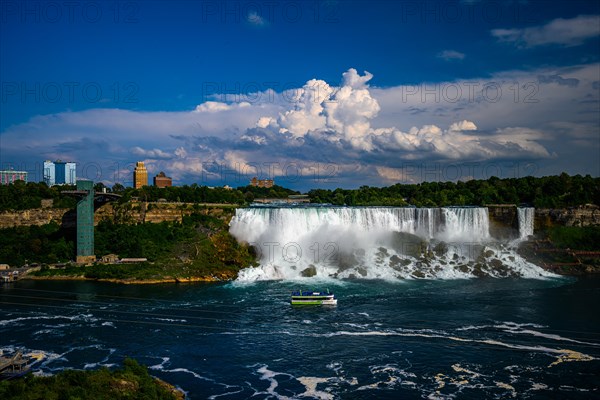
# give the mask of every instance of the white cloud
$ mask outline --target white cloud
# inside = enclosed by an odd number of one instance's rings
[[[417,87],[403,86],[375,89],[368,85],[373,75],[351,69],[345,72],[339,86],[332,86],[323,80],[313,79],[295,91],[295,102],[228,103],[211,101],[185,112],[141,112],[112,109],[97,109],[34,117],[28,122],[10,127],[2,133],[2,160],[58,157],[83,163],[101,160],[103,171],[130,179],[130,174],[113,173],[115,164],[124,165],[143,158],[155,171],[164,171],[178,183],[203,182],[206,178],[222,180],[218,166],[231,170],[233,165],[244,164],[277,163],[281,169],[272,173],[279,178],[299,166],[305,177],[326,176],[346,176],[349,182],[373,184],[395,179],[406,181],[407,176],[394,173],[403,163],[413,161],[422,163],[439,162],[451,163],[502,160],[552,160],[552,168],[578,168],[577,174],[597,162],[599,117],[597,111],[600,100],[595,84],[600,68],[599,63],[574,67],[525,71],[507,71],[484,80],[456,81]],[[450,99],[447,87],[462,87],[462,95],[455,101]],[[493,90],[485,96],[485,88],[491,82],[500,95],[491,101]],[[319,179],[308,185],[317,186],[324,181]],[[565,153],[578,155],[562,160]],[[323,165],[333,165],[335,169],[324,169]],[[236,183],[245,184],[245,178]]]
[[[201,104],[196,107],[195,112],[207,112],[212,113],[231,110],[233,109],[249,107],[250,103],[244,101],[237,103],[229,104],[221,102],[209,101]]]
[[[359,75],[355,69],[349,69],[343,76],[342,86],[338,88],[333,88],[323,81],[314,79],[307,82],[299,93],[299,100],[294,109],[281,114],[277,121],[283,133],[290,133],[295,137],[302,137],[312,131],[330,131],[336,133],[332,140],[346,139],[355,147],[370,150],[371,146],[365,138],[369,134],[370,128],[369,120],[375,117],[380,109],[377,101],[371,97],[367,83],[374,76],[367,71],[363,77]]]
[[[173,157],[172,154],[168,153],[156,148],[151,150],[146,150],[140,147],[136,146],[131,149],[131,153],[135,155],[148,158],[163,159],[169,159]]]
[[[443,59],[447,61],[458,60],[462,60],[465,58],[465,54],[454,50],[445,50],[437,54],[437,57]]]
[[[600,16],[596,15],[582,15],[569,19],[559,18],[551,21],[544,25],[525,28],[498,29],[494,29],[490,32],[501,42],[513,43],[520,47],[532,47],[553,44],[567,46],[574,46],[582,44],[585,40],[600,36]]]
[[[464,120],[459,122],[451,124],[449,130],[452,131],[466,131],[477,130],[477,129],[476,125],[472,122],[470,121]]]
[[[250,11],[252,12],[249,12],[246,19],[250,24],[259,27],[263,27],[267,25],[267,21],[260,15],[255,11]]]

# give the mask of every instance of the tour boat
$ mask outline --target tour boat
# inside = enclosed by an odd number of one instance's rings
[[[326,292],[306,291],[300,291],[302,290],[292,292],[291,301],[291,305],[337,305],[337,300],[335,297],[335,295],[327,290]]]

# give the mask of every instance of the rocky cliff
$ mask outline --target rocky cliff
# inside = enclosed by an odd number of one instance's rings
[[[582,206],[565,209],[535,209],[535,214],[534,231],[542,230],[556,225],[563,226],[575,226],[579,227],[592,226],[600,226],[600,207],[592,204],[588,204]],[[488,205],[490,224],[490,233],[495,237],[509,237],[511,233],[518,229],[518,224],[517,207],[512,205]]]
[[[0,212],[0,229],[22,226],[43,225],[54,222],[60,225],[64,224],[66,227],[74,226],[75,222],[75,214],[69,222],[68,217],[69,209],[55,208],[40,208],[38,209],[33,209],[25,210]]]
[[[147,222],[158,223],[165,221],[176,221],[181,222],[183,217],[195,213],[203,213],[225,219],[228,223],[236,208],[228,205],[204,205],[161,203],[129,203],[121,205],[108,203],[98,208],[95,213],[95,226],[102,220],[111,220],[116,223],[127,224],[134,224]],[[76,214],[75,210],[55,208],[40,208],[27,210],[0,212],[0,229],[22,226],[43,225],[54,222],[65,227],[76,227]]]
[[[535,229],[543,229],[554,225],[583,227],[588,226],[600,226],[600,207],[592,204],[587,204],[587,205],[565,209],[536,209],[535,214]]]

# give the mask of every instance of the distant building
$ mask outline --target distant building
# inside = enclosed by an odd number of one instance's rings
[[[137,189],[148,185],[148,172],[143,162],[136,162],[136,165],[134,169],[133,176],[133,183],[135,188]]]
[[[102,255],[100,262],[102,263],[109,264],[113,264],[119,262],[119,256],[115,254],[108,254],[103,256]]]
[[[136,263],[147,262],[147,258],[123,258],[119,261],[122,263]]]
[[[5,185],[11,184],[18,180],[23,180],[21,181],[27,182],[28,176],[28,172],[23,171],[3,170],[0,173],[0,184]]]
[[[64,162],[60,160],[54,161],[44,161],[43,178],[44,182],[49,186],[69,184],[67,185],[76,185],[76,164],[72,162]]]
[[[252,186],[259,187],[271,188],[274,184],[274,180],[270,179],[260,180],[256,177],[253,177],[250,182],[251,187]]]
[[[153,179],[154,185],[155,186],[159,188],[170,187],[172,186],[172,179],[171,177],[167,177],[164,172],[161,171],[160,173],[156,175]]]
[[[233,190],[233,188],[228,185],[224,185],[223,188],[223,189],[228,190]]]

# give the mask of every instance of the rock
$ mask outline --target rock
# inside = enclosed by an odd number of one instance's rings
[[[416,258],[418,258],[426,248],[426,242],[418,236],[403,232],[393,232],[391,236],[388,240],[388,245],[397,252],[401,254],[407,255]]]
[[[462,265],[457,265],[455,268],[464,273],[468,273],[469,271],[469,267],[467,265],[461,264]]]
[[[433,250],[433,251],[438,257],[442,257],[443,256],[447,253],[448,249],[448,245],[444,242],[443,241],[436,244],[436,245]]]
[[[421,271],[417,270],[418,271],[414,271],[411,275],[416,278],[425,278],[425,274]]]
[[[354,254],[343,253],[339,253],[338,257],[337,258],[337,263],[340,272],[344,271],[357,265],[358,261]]]
[[[310,265],[309,267],[301,271],[301,276],[306,277],[312,277],[318,274],[315,266],[314,265]]]
[[[473,275],[479,277],[483,277],[487,276],[487,274],[484,270],[485,266],[479,263],[478,263],[474,265],[472,272]]]

